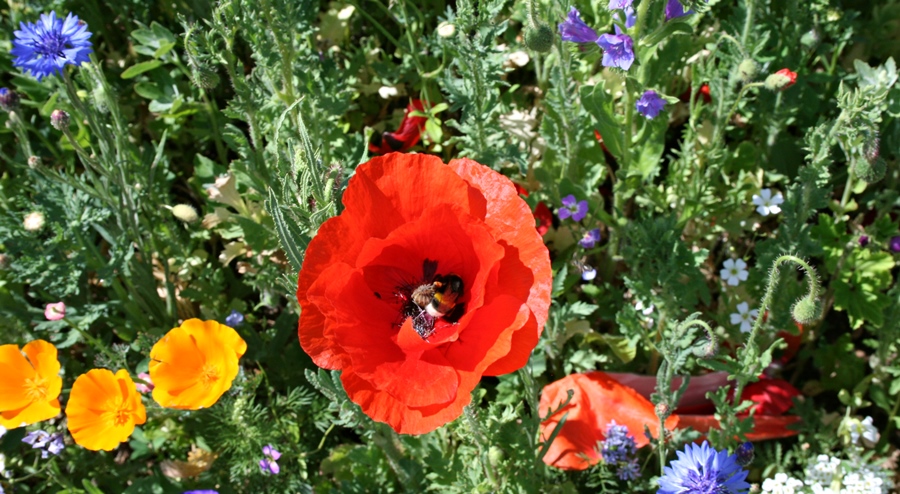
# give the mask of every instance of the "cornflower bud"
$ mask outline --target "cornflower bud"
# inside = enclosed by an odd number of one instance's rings
[[[69,114],[63,110],[57,109],[51,113],[51,125],[56,129],[61,131],[68,128],[69,122]]]
[[[741,466],[745,467],[749,465],[753,460],[754,456],[754,448],[751,442],[745,442],[739,446],[735,452],[736,458],[736,462]]]
[[[16,92],[5,87],[1,87],[0,90],[0,109],[8,112],[17,110],[19,106],[19,97]]]

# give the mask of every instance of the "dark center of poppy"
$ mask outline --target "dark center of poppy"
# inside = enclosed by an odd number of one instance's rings
[[[437,262],[426,258],[423,262],[423,276],[419,282],[397,287],[396,297],[401,301],[400,315],[402,322],[411,317],[414,330],[425,340],[435,331],[435,324],[439,319],[452,324],[457,322],[465,312],[465,304],[461,302],[464,292],[464,283],[460,277],[451,273],[445,274],[437,274]]]

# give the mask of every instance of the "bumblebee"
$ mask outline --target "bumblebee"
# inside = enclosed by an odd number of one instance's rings
[[[427,339],[434,331],[434,326],[437,319],[442,319],[450,323],[455,323],[463,316],[465,303],[458,302],[464,296],[464,287],[463,280],[455,274],[440,275],[436,274],[437,262],[427,259],[423,263],[423,277],[418,286],[412,285],[405,287],[399,287],[401,299],[405,301],[401,312],[404,318],[411,317],[414,329],[423,339]],[[408,298],[404,292],[410,293]]]

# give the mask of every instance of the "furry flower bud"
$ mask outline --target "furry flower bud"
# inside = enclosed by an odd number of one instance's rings
[[[182,221],[186,223],[192,223],[198,220],[198,214],[196,210],[191,206],[186,204],[179,204],[171,208],[172,214],[177,218]]]
[[[488,461],[492,467],[497,468],[505,457],[503,450],[497,446],[491,446],[488,451]]]
[[[751,59],[744,59],[739,65],[737,69],[738,75],[744,82],[749,82],[755,77],[758,72],[758,67],[755,61]]]
[[[869,184],[875,183],[879,181],[885,176],[886,170],[886,161],[881,157],[879,156],[871,161],[864,159],[855,160],[852,166],[853,173],[861,180]]]
[[[792,316],[796,322],[803,324],[807,324],[816,320],[819,316],[820,309],[817,300],[809,295],[799,298],[792,308]]]
[[[660,403],[655,406],[655,412],[657,416],[663,420],[667,419],[671,414],[671,409],[666,403]]]
[[[765,81],[765,87],[772,91],[779,91],[784,90],[793,85],[796,81],[798,74],[786,68],[780,70],[775,73],[768,76]]]
[[[540,23],[526,28],[524,35],[525,44],[530,50],[541,53],[548,52],[552,47],[554,36],[553,30],[547,25],[543,23]]]

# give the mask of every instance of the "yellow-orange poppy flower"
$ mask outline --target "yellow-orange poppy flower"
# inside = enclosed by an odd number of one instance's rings
[[[0,411],[0,426],[10,429],[52,418],[60,413],[59,397],[63,380],[59,377],[60,364],[57,358],[57,349],[51,344],[43,340],[35,340],[25,345],[20,351],[18,346],[13,344],[0,345]]]
[[[180,326],[171,330],[152,347],[150,355],[149,373],[155,386],[152,393],[153,399],[163,407],[194,410],[211,406],[229,389],[238,372],[238,361],[247,349],[246,343],[234,329],[214,321],[202,321],[198,319],[189,319]]]
[[[90,450],[101,450],[110,451],[129,438],[135,426],[146,422],[146,412],[139,393],[132,379],[126,370],[122,369],[113,374],[109,369],[94,369],[76,378],[72,387],[66,410],[68,428],[76,443]]]

